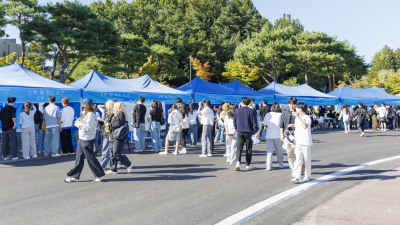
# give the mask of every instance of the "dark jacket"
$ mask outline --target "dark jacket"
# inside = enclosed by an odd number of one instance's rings
[[[393,109],[391,108],[393,107],[386,108],[388,109],[388,117],[387,115],[388,119],[393,119],[395,117],[395,113]]]
[[[259,109],[259,113],[261,118],[260,117],[261,124],[264,120],[264,118],[267,113],[271,112],[271,111],[270,107],[266,106],[264,106]]]
[[[119,128],[124,125],[124,124],[126,120],[125,113],[124,113],[121,111],[116,114],[118,115],[114,115],[112,112],[110,116],[112,119],[111,118],[110,129],[110,135],[109,133],[110,140],[111,142],[116,140],[113,137],[113,131]]]
[[[235,111],[234,118],[234,126],[237,132],[240,133],[249,133],[253,134],[257,133],[258,129],[257,120],[257,114],[255,110],[248,107],[241,107]]]
[[[357,118],[357,123],[360,123],[365,121],[365,118],[366,116],[368,120],[369,118],[369,116],[367,110],[363,107],[359,108],[354,112],[354,118]]]
[[[101,133],[102,138],[104,139],[108,139],[109,132],[106,132],[105,128],[106,128],[105,124],[108,122],[109,123],[111,120],[111,118],[106,116],[112,114],[109,112],[104,111],[103,115],[102,116],[103,122],[101,122],[99,121],[98,129]],[[107,122],[107,118],[108,118],[108,120]]]
[[[284,111],[281,116],[280,123],[280,128],[283,128],[284,131],[288,130],[288,125],[290,124],[291,116],[292,116],[289,108],[288,110]]]

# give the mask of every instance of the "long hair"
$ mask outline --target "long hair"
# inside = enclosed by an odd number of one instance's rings
[[[91,112],[95,113],[95,109],[93,105],[85,104],[84,105],[84,113],[82,117],[82,119],[85,118],[88,113]]]
[[[236,105],[232,105],[234,106],[231,106],[228,113],[226,114],[231,118],[233,118],[235,112],[238,108],[238,106]]]
[[[282,112],[281,107],[280,109],[279,103],[275,102],[274,102],[271,107],[271,112]]]
[[[29,102],[24,103],[24,111],[28,116],[30,111],[30,110],[32,106],[32,103],[28,101]]]
[[[161,101],[157,101],[158,108],[159,108],[163,109],[162,102]]]
[[[110,100],[109,100],[104,104],[107,106],[109,106],[111,113],[113,111],[114,105],[114,101]]]
[[[180,104],[179,111],[182,115],[184,119],[187,114],[187,112],[186,103],[182,102]]]
[[[113,111],[115,115],[115,117],[117,113],[121,111],[122,112],[125,114],[125,118],[127,119],[127,114],[124,107],[123,103],[120,101],[118,101],[114,103],[114,106]]]
[[[346,115],[350,113],[350,112],[346,104],[343,104],[342,108],[345,109]]]
[[[230,109],[230,104],[229,103],[225,103],[222,107],[222,110],[226,113],[228,113]]]
[[[189,102],[188,110],[189,108],[189,113],[192,114],[193,114],[193,113],[195,109],[195,105],[192,101],[190,104]]]

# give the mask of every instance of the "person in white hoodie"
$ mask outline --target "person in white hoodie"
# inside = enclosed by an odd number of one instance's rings
[[[36,107],[30,102],[26,102],[25,104],[24,102],[23,112],[20,114],[19,119],[19,124],[20,124],[22,128],[22,132],[21,136],[22,140],[22,150],[24,159],[30,159],[30,155],[34,158],[37,158],[36,147],[35,130],[34,115],[36,111]]]
[[[349,109],[346,104],[343,104],[342,109],[340,113],[340,115],[338,119],[339,120],[343,118],[343,122],[345,130],[345,134],[346,133],[350,132],[350,126],[351,114]]]
[[[62,102],[63,107],[61,110],[61,121],[62,129],[60,133],[60,141],[63,154],[64,155],[71,154],[75,154],[73,147],[71,135],[71,131],[73,124],[75,114],[74,110],[69,104],[69,99],[67,98],[63,98],[61,102]]]
[[[79,139],[77,144],[76,155],[76,161],[75,166],[67,175],[70,177],[64,180],[66,183],[77,182],[79,181],[80,175],[84,166],[84,159],[86,158],[90,168],[95,177],[94,182],[101,182],[104,177],[105,177],[105,173],[98,160],[97,159],[93,150],[96,132],[97,126],[97,121],[93,104],[92,100],[88,98],[83,100],[84,113],[80,119],[76,120],[74,125],[79,129]]]
[[[266,168],[267,172],[271,170],[273,165],[272,160],[272,156],[275,149],[278,163],[280,168],[284,168],[283,161],[283,151],[282,147],[283,143],[280,138],[280,122],[282,113],[278,103],[274,101],[271,108],[271,112],[267,113],[264,118],[263,124],[266,128],[266,139],[267,149]]]

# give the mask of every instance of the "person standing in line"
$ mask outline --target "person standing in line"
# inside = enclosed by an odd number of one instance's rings
[[[275,149],[277,159],[279,164],[279,168],[284,168],[283,161],[283,153],[282,146],[283,144],[280,138],[280,121],[282,113],[280,109],[279,104],[276,102],[272,104],[271,111],[264,118],[263,125],[267,128],[266,137],[267,152],[266,165],[266,170],[269,171],[273,169],[272,156]]]
[[[296,116],[292,114],[294,113],[296,109],[297,99],[294,97],[290,97],[288,101],[289,105],[289,109],[283,112],[281,116],[280,122],[280,126],[281,140],[283,142],[285,138],[284,136],[284,132],[286,131],[290,131],[291,132],[295,131],[294,124]],[[295,149],[289,146],[286,150],[287,152],[289,165],[293,173],[294,169],[294,165],[296,161]]]
[[[150,128],[151,135],[152,139],[152,151],[153,151],[157,152],[162,151],[162,144],[160,134],[160,124],[162,116],[162,109],[159,108],[157,102],[153,100],[151,103],[151,109],[149,113],[148,120],[151,121]]]
[[[8,105],[1,109],[0,114],[0,118],[2,126],[2,142],[1,146],[2,154],[2,158],[5,160],[11,160],[9,159],[17,160],[18,158],[17,144],[16,129],[16,108],[12,106],[14,106],[16,99],[15,97],[8,97]]]
[[[104,179],[105,175],[104,171],[96,157],[93,149],[94,145],[97,126],[97,121],[95,113],[95,108],[93,104],[92,99],[87,98],[83,100],[84,113],[81,118],[75,121],[75,125],[79,130],[79,139],[77,143],[76,160],[75,167],[69,172],[67,174],[70,178],[65,179],[65,183],[78,182],[82,171],[84,166],[85,157],[92,172],[95,177],[94,182],[100,182]]]
[[[257,133],[258,129],[257,122],[257,114],[255,109],[249,108],[250,99],[244,96],[241,101],[241,107],[235,111],[234,118],[234,126],[237,133],[237,163],[234,171],[240,171],[241,155],[244,146],[246,143],[246,169],[251,170],[255,168],[251,163],[252,157],[252,144],[253,146],[252,137],[253,133],[258,139],[258,135]]]
[[[372,109],[371,110],[371,115],[370,113],[372,124],[372,130],[377,130],[378,128],[378,117],[377,119],[378,111],[379,107],[377,103],[374,103],[374,105]]]
[[[261,140],[263,136],[262,132],[263,134],[264,127],[265,129],[263,122],[266,114],[272,111],[271,110],[269,106],[268,108],[268,102],[267,100],[263,100],[262,107],[259,108],[260,122],[260,124],[258,134]],[[279,105],[278,106],[279,108]]]
[[[61,110],[61,121],[62,129],[60,135],[60,141],[63,154],[64,155],[71,154],[75,154],[75,151],[74,151],[72,142],[71,131],[75,115],[74,109],[69,105],[69,99],[67,98],[63,98],[61,102],[62,102],[63,107]]]
[[[398,127],[398,108],[395,104],[392,108],[394,112],[395,116],[394,114],[393,125],[393,129],[395,130],[399,130]]]
[[[197,132],[198,116],[197,111],[195,108],[195,104],[193,103],[189,103],[188,113],[188,117],[189,127],[190,125],[189,131],[191,139],[191,144],[190,142],[189,146],[197,146]]]
[[[114,101],[110,100],[109,100],[104,104],[104,109],[101,107],[98,108],[103,111],[102,112],[102,118],[97,118],[101,127],[102,143],[102,152],[101,150],[102,158],[100,164],[103,169],[105,169],[110,160],[110,148],[109,131],[109,127],[106,127],[106,124],[110,124],[112,117],[111,119],[112,112],[114,108]]]
[[[170,124],[168,133],[165,142],[165,151],[158,153],[161,155],[168,155],[169,141],[175,142],[175,150],[172,154],[176,155],[178,154],[179,142],[181,138],[182,124],[182,113],[178,111],[178,106],[176,105],[172,105],[170,109],[171,110],[169,114],[168,121],[169,125]]]
[[[313,129],[315,125],[318,125],[318,120],[317,122],[316,117],[314,109],[312,106],[308,106],[308,109],[306,113],[309,117],[310,116],[311,121],[312,123],[311,128],[311,132],[313,132]]]
[[[224,102],[218,109],[216,115],[216,128],[215,128],[217,131],[214,141],[215,142],[219,141],[222,143],[224,143],[225,142],[224,137],[225,137],[224,132],[224,123],[222,117],[226,116],[225,115],[225,111],[222,110]]]
[[[186,154],[187,152],[186,145],[186,141],[185,137],[186,137],[189,131],[190,125],[189,128],[183,128],[183,125],[182,128],[180,135],[180,141],[179,141],[182,148],[179,152],[181,154]],[[182,115],[182,120],[184,120],[188,121],[188,113],[186,105],[186,103],[182,102],[181,101],[179,111]]]
[[[357,126],[360,133],[360,136],[363,137],[364,135],[365,118],[366,116],[369,121],[370,119],[367,110],[363,107],[363,103],[361,102],[358,104],[359,108],[355,111],[354,115],[354,119],[353,120],[357,119]]]
[[[139,126],[138,128],[134,127],[134,132],[135,148],[134,152],[143,152],[145,149],[145,123],[146,107],[142,104],[146,101],[144,97],[139,97],[138,102],[138,103],[134,108],[132,112],[133,116],[135,116],[137,121],[139,122]]]
[[[295,126],[294,124],[296,134],[295,137],[296,145],[295,150],[296,156],[296,160],[294,168],[294,177],[291,181],[295,183],[307,182],[311,180],[311,147],[313,143],[311,135],[311,118],[304,113],[307,109],[307,104],[303,103],[298,103],[296,107],[296,112],[293,112],[295,118]],[[303,164],[303,160],[305,165],[305,175],[303,181],[301,180],[301,176]]]
[[[387,120],[388,118],[387,124],[388,130],[393,130],[393,123],[395,115],[394,111],[393,111],[392,107],[387,104],[386,106],[387,110]]]
[[[43,115],[39,109],[39,104],[36,103],[35,105],[36,109],[34,116],[35,128],[35,142],[37,138],[36,147],[37,154],[42,153],[43,149],[43,133],[41,129],[41,125],[43,121]]]
[[[255,99],[254,98],[250,98],[250,103],[249,108],[256,110],[257,110],[256,107],[255,103]]]
[[[126,121],[127,116],[122,102],[119,101],[114,104],[113,114],[110,115],[111,119],[111,123],[107,123],[105,127],[109,127],[110,153],[111,157],[110,162],[110,170],[105,173],[108,174],[117,174],[117,170],[118,162],[121,162],[121,164],[126,166],[127,170],[127,173],[130,173],[134,162],[129,161],[128,157],[126,155],[122,155],[123,148],[124,144],[124,140],[119,140],[114,138],[113,133],[114,131],[124,125]]]
[[[237,140],[237,135],[236,128],[235,130],[233,119],[234,121],[234,117],[235,111],[239,108],[235,105],[230,107],[229,111],[226,115],[224,121],[225,128],[226,132],[226,147],[227,163],[234,165],[236,162]]]
[[[387,114],[387,109],[385,105],[385,103],[382,103],[378,110],[377,109],[379,116],[379,121],[381,125],[381,130],[384,132],[386,132]]]
[[[339,120],[342,119],[343,119],[344,129],[345,127],[345,133],[349,133],[350,131],[350,111],[346,104],[343,104],[342,109],[340,113]]]
[[[96,118],[97,123],[97,127],[96,132],[94,146],[94,151],[97,155],[101,155],[100,151],[102,150],[98,150],[98,146],[99,144],[98,142],[100,136],[100,143],[102,143],[102,139],[100,134],[99,123],[98,118],[101,118],[101,116],[99,112],[98,113],[99,109],[98,107],[95,103],[94,105]]]
[[[58,153],[59,142],[60,136],[60,132],[62,131],[61,116],[61,112],[58,106],[55,105],[56,99],[53,95],[49,97],[49,102],[50,104],[45,108],[44,115],[44,121],[46,125],[45,146],[45,152],[44,156],[49,156],[56,157],[60,156]]]
[[[201,116],[202,132],[202,154],[198,156],[201,157],[212,157],[212,140],[213,142],[212,135],[212,130],[211,128],[214,124],[214,115],[213,110],[209,107],[211,107],[211,103],[209,99],[205,99],[202,104],[200,101],[199,106],[198,114],[202,115]]]
[[[22,143],[22,151],[23,157],[24,159],[37,158],[36,146],[35,135],[35,131],[34,112],[36,111],[36,107],[30,102],[25,102],[23,108],[23,112],[20,114],[19,119],[19,124],[21,125],[22,129],[21,135]]]

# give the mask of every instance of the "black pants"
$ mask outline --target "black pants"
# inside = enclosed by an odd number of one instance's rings
[[[360,133],[364,133],[365,120],[358,120],[357,122],[357,126]]]
[[[115,140],[115,141],[110,142],[110,170],[114,171],[112,172],[117,172],[117,166],[118,162],[119,162],[127,167],[128,167],[132,164],[131,163],[126,155],[122,155],[121,153],[123,149],[124,142],[122,141]]]
[[[246,165],[250,165],[251,164],[252,156],[252,147],[253,143],[251,138],[253,134],[249,133],[239,133],[238,131],[237,136],[237,153],[236,151],[237,156],[236,157],[238,162],[241,162],[241,154],[244,147],[245,142],[246,144]]]
[[[2,133],[2,145],[1,147],[3,158],[5,158],[9,155],[11,155],[12,158],[18,157],[17,144],[17,142],[16,129],[10,129],[12,130],[4,131]]]
[[[389,117],[387,126],[388,128],[386,129],[393,129],[393,124],[394,118],[390,118]]]
[[[189,129],[182,129],[181,133],[180,134],[180,141],[179,141],[181,146],[184,147],[186,147],[186,142],[185,137],[187,136]]]
[[[95,177],[102,177],[105,175],[104,171],[93,152],[93,148],[94,140],[83,140],[79,139],[77,144],[76,155],[76,164],[75,166],[67,175],[76,179],[79,179],[84,166],[84,159],[86,158],[90,168],[92,172]]]
[[[202,135],[203,125],[200,125],[197,129],[198,138],[197,136],[199,142],[200,140],[201,142]]]
[[[74,151],[72,143],[71,132],[71,128],[69,129],[63,129],[60,133],[60,140],[61,146],[63,153],[73,153]]]
[[[369,122],[369,129],[372,129],[372,117],[371,115]]]

